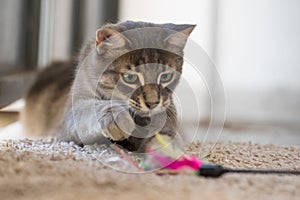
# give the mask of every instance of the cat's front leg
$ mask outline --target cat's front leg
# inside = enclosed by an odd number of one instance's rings
[[[129,137],[131,132],[134,130],[134,122],[129,113],[121,104],[115,102],[105,101],[101,101],[93,99],[78,99],[74,102],[69,104],[69,108],[65,115],[61,130],[62,134],[62,140],[69,141],[74,141],[78,144],[91,144],[98,143],[103,140],[104,137],[115,141],[123,140]]]

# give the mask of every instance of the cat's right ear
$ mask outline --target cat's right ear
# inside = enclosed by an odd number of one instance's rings
[[[185,47],[187,40],[189,36],[192,32],[196,26],[197,25],[187,25],[183,24],[185,25],[176,25],[176,31],[179,31],[175,33],[174,33],[167,37],[164,41],[167,45],[171,45],[179,48],[182,49]]]
[[[100,28],[102,29],[98,29],[96,33],[96,47],[99,53],[100,53],[102,49],[117,49],[125,47],[129,42],[127,38],[123,35],[117,31],[109,28]]]

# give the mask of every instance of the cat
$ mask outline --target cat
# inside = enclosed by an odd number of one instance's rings
[[[176,110],[172,97],[173,92],[179,82],[181,76],[183,63],[183,51],[188,37],[195,27],[195,25],[184,24],[180,25],[172,24],[157,24],[142,22],[127,21],[119,23],[105,25],[96,31],[96,38],[84,45],[76,61],[70,62],[57,62],[41,71],[25,98],[25,108],[20,115],[27,133],[35,136],[48,135],[54,135],[64,141],[73,141],[80,145],[111,142],[118,144],[130,151],[144,152],[147,146],[151,145],[155,146],[154,134],[158,132],[169,141],[173,140],[178,133],[178,126]],[[175,143],[180,143],[180,135]]]

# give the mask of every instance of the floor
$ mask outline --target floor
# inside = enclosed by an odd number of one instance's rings
[[[70,143],[61,143],[51,139],[37,140],[32,140],[8,141],[0,144],[0,191],[1,199],[24,199],[54,200],[83,199],[128,199],[132,200],[139,199],[196,199],[207,199],[238,200],[242,199],[269,200],[298,200],[300,195],[300,178],[295,175],[274,175],[240,174],[228,173],[219,178],[207,178],[196,176],[192,170],[185,170],[177,172],[165,171],[156,171],[152,173],[145,172],[141,175],[127,171],[132,168],[122,168],[123,172],[118,171],[122,157],[117,160],[114,154],[112,159],[107,159],[107,148],[103,151],[96,146],[86,146],[82,148]],[[208,153],[205,159],[210,162],[220,164],[227,167],[236,168],[279,169],[300,170],[300,147],[285,147],[274,145],[260,145],[248,143],[218,143],[212,151]],[[188,152],[200,157],[202,145],[194,143]]]

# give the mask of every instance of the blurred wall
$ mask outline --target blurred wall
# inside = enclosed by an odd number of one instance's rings
[[[36,26],[39,22],[39,0],[1,0],[0,3],[0,71],[0,75],[9,74],[9,73],[18,72],[23,70],[32,68],[36,65],[38,37],[38,26]]]
[[[108,1],[104,0],[41,0],[41,14],[39,42],[39,57],[38,62],[41,67],[47,65],[55,60],[68,60],[78,53],[84,42],[85,42],[94,36],[97,29],[107,22],[113,22],[117,20],[118,4],[118,0],[112,0]]]
[[[24,17],[24,11],[22,11],[23,3],[18,0],[13,0],[9,1],[0,1],[0,26],[5,27],[9,25],[12,29],[1,28],[0,35],[0,51],[5,53],[0,53],[0,61],[2,66],[0,70],[3,71],[7,70],[9,67],[18,65],[20,62],[19,57],[20,59],[22,52],[19,50],[22,50],[22,46],[21,37],[21,33],[22,27],[19,19]]]
[[[226,87],[241,89],[246,88],[261,90],[265,89],[300,90],[300,80],[298,76],[300,72],[300,1],[296,0],[288,0],[284,1],[278,0],[245,0],[241,1],[235,0],[227,0],[219,2],[220,11],[218,25],[218,54],[217,61],[220,66]]]
[[[223,1],[219,1],[219,9],[216,62],[221,72],[226,90],[228,101],[227,116],[235,120],[242,119],[248,119],[260,121],[274,121],[280,123],[296,123],[300,122],[300,81],[299,77],[300,71],[300,1],[296,0],[288,0],[284,1],[278,0],[227,0]]]

